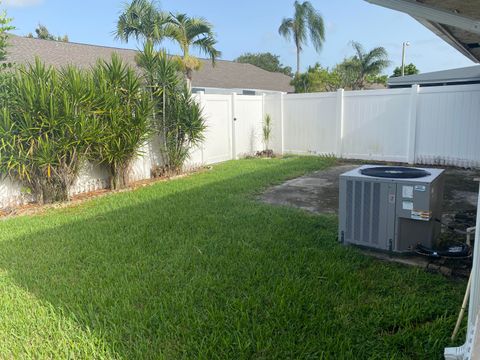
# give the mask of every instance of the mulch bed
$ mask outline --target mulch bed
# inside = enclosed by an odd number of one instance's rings
[[[180,174],[169,175],[136,181],[131,182],[126,188],[118,190],[102,189],[87,192],[73,195],[70,201],[61,203],[47,204],[42,205],[35,203],[29,203],[15,206],[11,206],[7,208],[0,209],[0,219],[3,220],[13,217],[26,215],[30,215],[42,213],[50,209],[63,208],[77,206],[88,200],[101,197],[110,194],[136,190],[136,189],[152,185],[161,182],[183,178],[199,172],[210,170],[213,167],[209,166],[207,167],[196,168]]]

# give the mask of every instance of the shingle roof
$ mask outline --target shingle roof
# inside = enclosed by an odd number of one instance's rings
[[[470,82],[476,82],[480,81],[480,65],[473,66],[439,71],[438,71],[419,74],[396,77],[389,78],[387,82],[389,86],[407,86],[415,84],[423,85],[427,84],[431,85],[436,84],[450,84]]]
[[[135,66],[135,50],[75,43],[36,39],[10,35],[7,61],[19,64],[30,63],[37,56],[47,64],[59,67],[71,64],[86,68],[95,64],[98,59],[109,59],[112,53],[116,52],[128,63]],[[210,61],[202,59],[203,65],[201,69],[194,73],[192,86],[199,87],[234,88],[268,90],[290,92],[294,89],[290,84],[291,79],[284,74],[269,72],[252,65],[222,60],[218,60],[213,68]]]

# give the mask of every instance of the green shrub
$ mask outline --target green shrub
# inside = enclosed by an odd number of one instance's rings
[[[26,67],[20,67],[5,84],[9,95],[7,101],[3,101],[3,107],[0,113],[0,172],[19,182],[29,189],[39,203],[68,200],[70,189],[76,178],[83,162],[88,148],[88,139],[92,136],[90,122],[91,118],[89,109],[93,94],[91,78],[88,73],[72,67],[65,68],[59,71],[45,65],[37,58],[34,63]]]
[[[179,70],[178,63],[167,55],[165,51],[155,52],[152,42],[146,42],[143,50],[137,57],[137,63],[142,68],[145,82],[150,94],[153,104],[153,123],[157,133],[164,142],[161,151],[165,169],[172,172],[180,172],[192,149],[203,141],[206,127],[201,108],[193,99],[189,89]]]
[[[95,98],[94,113],[97,118],[96,137],[89,150],[90,159],[106,166],[110,176],[110,187],[115,190],[124,187],[129,183],[129,172],[132,161],[141,153],[141,147],[148,139],[151,134],[151,114],[152,108],[149,93],[145,91],[140,78],[133,69],[122,62],[118,55],[113,54],[110,62],[100,61],[93,70]]]
[[[166,151],[169,162],[169,170],[176,172],[180,172],[185,162],[190,157],[190,151],[204,140],[204,133],[206,129],[205,121],[203,117],[202,110],[199,105],[192,97],[189,90],[186,85],[184,88],[177,92],[169,94],[166,101],[165,118],[165,127]]]

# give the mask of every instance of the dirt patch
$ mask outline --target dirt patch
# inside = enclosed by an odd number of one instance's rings
[[[460,210],[475,210],[477,205],[479,184],[475,179],[480,177],[480,170],[467,169],[447,168],[445,172],[445,188],[443,208],[445,213],[457,212]]]
[[[292,206],[316,213],[337,213],[338,209],[339,175],[358,166],[355,164],[342,164],[325,170],[321,170],[295,179],[290,180],[280,185],[270,188],[260,196],[261,200],[270,204]]]

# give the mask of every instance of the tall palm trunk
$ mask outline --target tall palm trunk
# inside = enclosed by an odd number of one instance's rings
[[[300,40],[295,34],[296,57],[296,75],[297,77],[300,73],[300,54],[302,49],[301,46]]]
[[[300,73],[300,51],[299,47],[297,47],[296,56],[297,66],[296,73],[297,77]]]
[[[185,79],[187,86],[188,89],[191,94],[192,87],[192,83],[193,71],[191,68],[187,68],[185,72]]]

